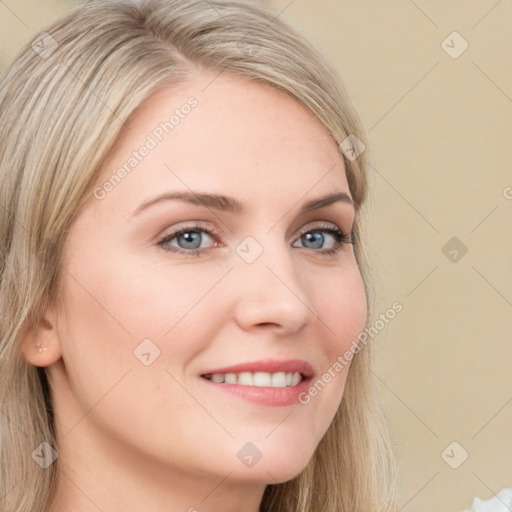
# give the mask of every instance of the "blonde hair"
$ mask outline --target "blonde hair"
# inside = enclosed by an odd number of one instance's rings
[[[28,44],[0,76],[0,252],[1,269],[0,316],[0,501],[3,512],[51,510],[58,483],[59,458],[45,470],[33,461],[31,454],[44,440],[58,449],[54,430],[52,404],[45,368],[30,365],[20,354],[20,342],[26,330],[42,321],[45,309],[57,299],[61,257],[68,228],[91,194],[101,168],[128,120],[143,101],[159,89],[184,84],[198,70],[224,72],[258,81],[298,100],[321,121],[338,145],[350,134],[356,135],[367,148],[356,160],[344,157],[348,183],[357,210],[354,228],[354,251],[365,285],[368,302],[368,326],[373,316],[369,269],[362,251],[362,206],[367,195],[368,141],[354,106],[338,76],[315,47],[277,13],[262,4],[240,0],[94,0],[72,9],[40,33],[41,46]],[[263,512],[390,512],[396,510],[396,469],[388,428],[371,370],[372,348],[370,344],[353,356],[341,405],[311,460],[301,473],[288,482],[267,485],[261,506]]]

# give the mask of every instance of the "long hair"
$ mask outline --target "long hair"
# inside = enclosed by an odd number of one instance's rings
[[[92,193],[100,169],[130,117],[146,98],[161,88],[178,87],[199,70],[228,73],[258,81],[296,99],[319,119],[339,146],[351,134],[367,147],[355,160],[342,151],[350,191],[355,203],[354,252],[366,290],[369,324],[373,317],[370,269],[364,257],[362,230],[363,207],[368,191],[369,146],[367,137],[354,105],[340,79],[315,46],[303,38],[299,31],[262,3],[235,0],[93,0],[73,8],[40,32],[32,43],[28,43],[0,75],[0,435],[0,505],[3,512],[37,512],[51,509],[57,488],[58,460],[45,469],[34,462],[32,454],[43,441],[57,448],[51,397],[45,368],[32,366],[20,355],[20,341],[26,330],[42,321],[46,308],[56,300],[62,254],[69,226]],[[339,409],[307,466],[291,481],[267,485],[262,499],[261,512],[396,512],[397,472],[387,423],[371,369],[373,351],[370,343],[354,355]]]

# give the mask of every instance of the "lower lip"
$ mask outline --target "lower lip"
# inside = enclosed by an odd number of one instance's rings
[[[200,376],[201,380],[208,384],[214,389],[240,397],[251,402],[267,406],[285,406],[294,405],[299,403],[299,397],[302,393],[306,393],[310,385],[311,378],[307,378],[303,380],[295,386],[279,387],[264,387],[245,385],[221,383],[216,383]]]

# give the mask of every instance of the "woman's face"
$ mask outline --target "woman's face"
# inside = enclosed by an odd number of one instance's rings
[[[200,476],[218,482],[226,476],[236,481],[267,483],[290,480],[305,467],[331,422],[342,398],[348,367],[333,373],[332,368],[366,324],[365,290],[351,244],[337,241],[335,229],[350,235],[355,209],[341,194],[351,198],[340,151],[318,120],[296,101],[263,85],[224,75],[201,75],[177,91],[163,90],[149,99],[134,115],[104,167],[95,192],[71,226],[65,252],[55,330],[58,349],[49,370],[63,452],[87,451],[91,459],[103,457],[120,464],[128,458],[140,472]],[[306,401],[307,391],[331,367],[331,378],[315,396]],[[339,200],[306,208],[308,202],[340,193]],[[165,194],[182,194],[185,199],[165,199]],[[194,193],[216,196],[194,199]],[[297,373],[308,378],[297,384]]]

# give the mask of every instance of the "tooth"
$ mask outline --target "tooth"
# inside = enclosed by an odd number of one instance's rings
[[[277,388],[289,386],[295,386],[302,381],[302,375],[298,372],[278,372],[274,373],[262,372],[242,372],[240,373],[228,373],[224,374],[220,373],[214,373],[209,375],[205,375],[206,378],[216,383],[224,383],[263,387],[273,387]]]
[[[263,372],[255,372],[254,374],[254,378],[253,385],[256,386],[263,387],[267,387],[271,386],[271,376],[269,373]]]
[[[286,387],[286,373],[284,372],[280,372],[272,374],[271,379],[271,386],[274,387]]]
[[[253,374],[250,372],[241,372],[238,376],[238,382],[236,383],[243,385],[253,385]]]
[[[294,386],[298,384],[301,380],[301,376],[300,373],[296,372],[293,373],[292,384],[290,385]]]
[[[236,384],[237,382],[237,375],[234,373],[226,373],[224,377],[224,382],[227,383],[232,384]]]

